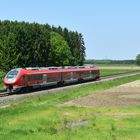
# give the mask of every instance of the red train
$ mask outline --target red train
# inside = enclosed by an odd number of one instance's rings
[[[13,69],[7,73],[7,74],[4,79],[4,84],[8,92],[16,92],[22,90],[34,88],[51,86],[52,85],[62,85],[68,83],[72,83],[80,81],[91,80],[98,79],[100,76],[100,72],[98,67],[94,66],[90,67],[78,66],[75,67],[69,66],[65,67],[56,67],[38,68],[19,68]]]

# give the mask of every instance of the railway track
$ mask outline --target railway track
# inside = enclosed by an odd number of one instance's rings
[[[34,96],[40,95],[48,93],[54,92],[58,91],[57,92],[64,90],[62,89],[67,89],[77,87],[83,85],[87,85],[96,83],[103,82],[116,79],[119,78],[130,76],[137,75],[135,74],[140,74],[140,71],[134,71],[136,72],[131,72],[120,74],[109,75],[100,77],[100,79],[96,81],[92,81],[80,83],[74,84],[69,85],[60,87],[51,87],[48,89],[43,89],[39,90],[39,89],[29,92],[24,93],[10,94],[10,95],[5,91],[1,92],[0,95],[0,106],[1,108],[4,107],[8,106],[14,102],[18,100],[21,100],[25,98],[25,97]]]

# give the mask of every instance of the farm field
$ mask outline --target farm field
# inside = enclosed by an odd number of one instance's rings
[[[93,65],[97,66],[101,69],[117,69],[124,70],[122,69],[127,70],[140,70],[140,66],[139,66],[132,64],[85,64],[85,66],[93,66]]]
[[[140,128],[140,108],[139,104],[140,100],[140,89],[140,84],[140,75],[121,78],[114,80],[101,83],[93,84],[87,86],[83,86],[75,88],[63,90],[60,94],[54,93],[49,94],[35,97],[30,97],[26,98],[22,101],[18,101],[10,106],[0,107],[0,139],[9,140],[16,140],[37,139],[42,140],[46,139],[53,140],[92,140],[93,138],[96,140],[100,140],[104,139],[109,140],[126,140],[131,139],[140,140],[140,133],[139,135]],[[94,96],[101,100],[107,100],[107,102],[100,102],[104,104],[94,105],[90,105],[78,104],[77,101],[89,97],[94,98]],[[123,104],[117,105],[117,99],[121,99],[119,103],[121,102]],[[67,104],[70,102],[75,102],[76,100],[76,104]],[[130,90],[130,87],[136,91]],[[90,104],[93,101],[89,101]],[[117,92],[119,94],[114,94]],[[124,106],[124,101],[126,102]],[[124,91],[121,89],[125,89]]]
[[[140,80],[139,80],[118,86],[107,90],[101,91],[98,92],[85,97],[82,97],[78,99],[74,100],[71,101],[66,103],[68,105],[72,105],[88,107],[111,107],[109,106],[116,107],[125,107],[140,106]]]

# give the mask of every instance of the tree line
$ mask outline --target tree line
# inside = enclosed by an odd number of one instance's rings
[[[91,59],[87,59],[86,61],[85,59],[85,64],[134,64],[137,62],[134,60],[115,60],[105,59],[99,60]]]
[[[0,69],[6,71],[16,67],[36,67],[55,66],[76,65],[81,65],[84,63],[85,57],[85,47],[84,40],[82,34],[77,32],[78,31],[71,31],[66,28],[51,26],[48,24],[41,24],[35,23],[21,22],[5,20],[6,21],[0,21]]]

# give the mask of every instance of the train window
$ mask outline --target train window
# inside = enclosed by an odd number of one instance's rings
[[[79,71],[79,74],[82,75],[83,73],[83,71]]]
[[[47,82],[52,82],[56,81],[55,77],[48,77],[47,80]]]
[[[19,72],[17,69],[13,69],[15,70],[11,70],[7,75],[6,78],[15,78]]]
[[[97,74],[97,71],[93,70],[95,71],[92,71],[92,74]]]
[[[43,78],[42,74],[39,74],[35,76],[35,79],[38,80],[42,80]]]
[[[71,77],[71,73],[64,73],[63,76],[65,78],[70,79]]]
[[[38,74],[36,75],[28,75],[28,81],[40,80],[44,79],[43,78],[42,74]]]
[[[28,75],[28,81],[31,81],[31,75]]]
[[[28,75],[28,81],[32,81],[33,80],[33,76],[32,75]]]

